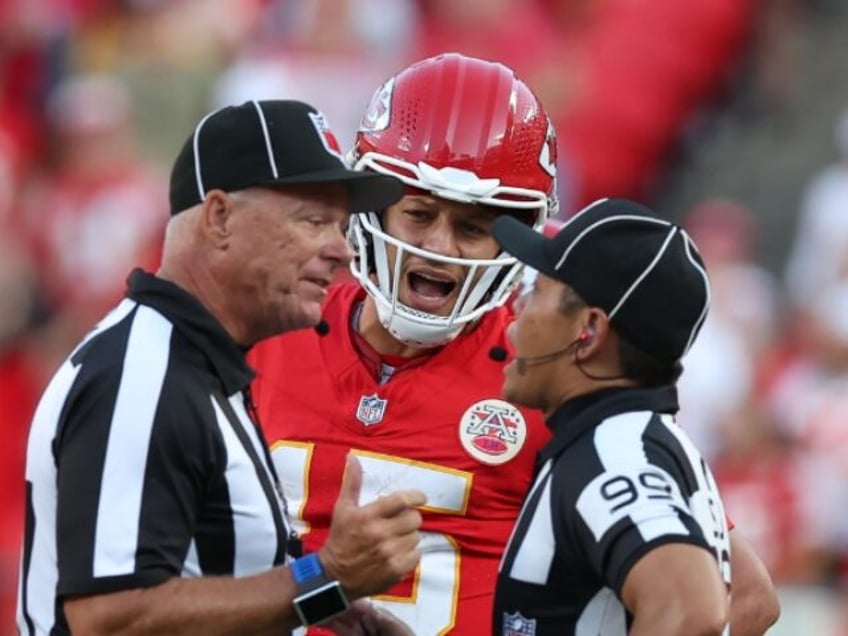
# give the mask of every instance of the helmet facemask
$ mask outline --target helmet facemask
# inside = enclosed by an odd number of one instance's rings
[[[351,271],[374,300],[381,323],[395,338],[411,346],[432,347],[444,345],[458,336],[467,325],[472,324],[487,312],[504,304],[521,278],[522,264],[504,252],[491,259],[468,259],[446,256],[413,246],[388,234],[383,230],[379,215],[373,212],[352,215],[347,237],[357,254],[351,262]],[[428,313],[403,304],[398,299],[403,263],[407,254],[413,254],[437,264],[463,265],[466,271],[450,313],[444,316]],[[395,247],[394,263],[390,258],[388,245]]]

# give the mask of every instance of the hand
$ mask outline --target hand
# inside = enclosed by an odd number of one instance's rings
[[[383,592],[388,589],[416,567],[420,559],[418,528],[422,520],[421,514],[415,507],[426,504],[426,496],[418,490],[401,490],[382,497],[364,506],[358,504],[362,480],[362,468],[356,457],[349,453],[342,487],[334,508],[328,539],[318,554],[327,575],[338,580],[351,599]]]
[[[343,614],[321,625],[321,630],[311,629],[316,632],[334,634],[338,636],[416,636],[409,626],[388,611],[376,606],[366,599],[360,599],[351,603],[351,608]]]

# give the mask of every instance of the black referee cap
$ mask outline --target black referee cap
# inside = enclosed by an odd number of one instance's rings
[[[680,360],[692,344],[707,315],[710,299],[709,281],[702,259],[690,237],[679,227],[661,218],[644,206],[624,199],[601,199],[577,213],[550,239],[508,215],[498,217],[492,231],[500,246],[519,260],[542,273],[569,285],[590,305],[603,309],[619,334],[631,344],[662,363],[673,364]]]
[[[382,209],[400,199],[403,193],[402,182],[392,176],[350,170],[344,161],[338,141],[328,126],[325,116],[313,107],[303,102],[290,100],[252,101],[211,112],[200,121],[184,144],[173,165],[170,181],[170,206],[172,215],[200,203],[210,189],[237,191],[248,187],[319,183],[343,183],[348,187],[351,212],[363,212]]]

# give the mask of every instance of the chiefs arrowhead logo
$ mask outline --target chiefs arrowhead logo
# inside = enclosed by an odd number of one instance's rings
[[[539,165],[552,177],[556,177],[557,167],[557,154],[556,133],[550,118],[548,118],[548,126],[545,140],[542,146],[539,158]]]
[[[391,104],[394,82],[394,77],[382,85],[373,95],[360,123],[360,131],[365,132],[378,132],[386,129],[390,123]]]

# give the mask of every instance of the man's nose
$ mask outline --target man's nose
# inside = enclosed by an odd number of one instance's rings
[[[325,258],[329,259],[334,261],[334,266],[344,266],[348,265],[353,257],[354,253],[342,229],[338,225],[329,230],[330,235],[322,252]]]
[[[422,248],[442,255],[458,257],[459,253],[455,233],[452,225],[448,219],[444,218],[440,218],[430,226],[421,244]]]

